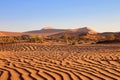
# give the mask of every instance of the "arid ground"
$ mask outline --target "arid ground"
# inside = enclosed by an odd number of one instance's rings
[[[74,45],[43,45],[35,43],[17,43],[13,44],[8,44],[0,45],[0,80],[120,80],[120,44],[106,44],[80,45],[76,46]]]

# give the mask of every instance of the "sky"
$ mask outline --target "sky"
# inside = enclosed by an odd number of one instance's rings
[[[89,27],[99,32],[111,32],[120,31],[120,0],[0,0],[0,31],[5,31],[22,32],[32,30],[39,30],[47,26],[51,26],[58,29],[71,29],[85,27]]]

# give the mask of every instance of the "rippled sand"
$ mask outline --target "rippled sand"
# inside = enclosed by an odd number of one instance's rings
[[[120,45],[110,44],[112,45],[82,45],[78,46],[62,45],[49,45],[31,44],[8,44],[4,45],[0,45],[0,80],[120,80]]]

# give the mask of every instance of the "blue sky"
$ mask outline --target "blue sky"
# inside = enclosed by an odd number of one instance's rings
[[[19,32],[31,30],[38,30],[46,26],[51,26],[55,28],[66,28],[64,29],[73,28],[78,28],[87,26],[92,28],[97,31],[101,32],[108,31],[112,31],[112,32],[116,31],[120,31],[120,0],[0,0],[0,31],[15,31],[15,32],[19,31]]]

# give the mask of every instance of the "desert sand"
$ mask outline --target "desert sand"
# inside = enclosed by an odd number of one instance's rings
[[[32,43],[17,43],[15,44],[8,44],[0,45],[0,80],[120,80],[120,45],[118,44],[109,44],[103,45],[105,44],[81,45],[75,46],[69,45],[44,45]]]

